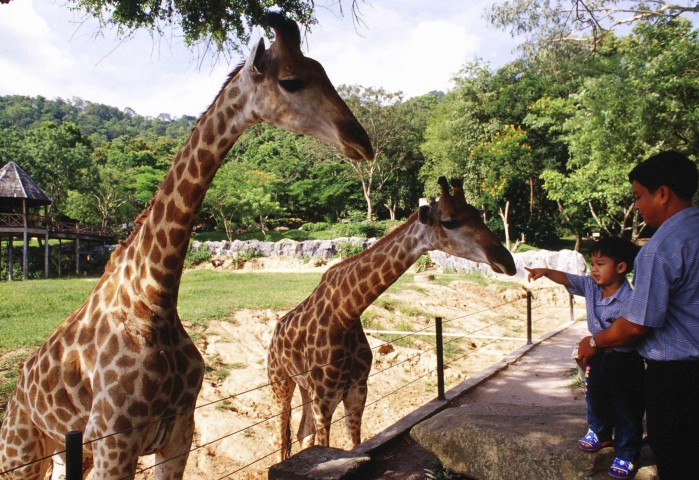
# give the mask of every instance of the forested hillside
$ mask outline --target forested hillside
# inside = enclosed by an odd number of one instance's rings
[[[401,93],[368,86],[341,86],[337,89],[369,133],[377,155],[373,162],[352,162],[324,144],[261,124],[248,130],[232,149],[208,193],[200,218],[202,228],[224,230],[230,238],[237,229],[269,229],[277,225],[298,226],[305,223],[403,218],[417,207],[419,197],[435,195],[437,176],[463,177],[469,201],[482,210],[492,229],[510,238],[535,245],[567,233],[580,237],[593,231],[639,236],[643,226],[634,215],[626,175],[633,164],[658,150],[674,148],[696,160],[699,153],[699,48],[697,32],[688,21],[679,19],[638,23],[630,34],[619,38],[610,33],[596,42],[594,52],[581,44],[538,45],[517,60],[497,69],[476,59],[455,75],[453,89],[407,99]],[[15,160],[54,200],[48,215],[104,225],[127,225],[147,205],[163,175],[197,119],[191,116],[150,118],[78,98],[72,100],[0,96],[0,164]]]

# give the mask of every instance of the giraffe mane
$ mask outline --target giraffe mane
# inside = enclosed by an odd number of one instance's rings
[[[155,197],[155,195],[151,200],[148,206],[136,217],[134,221],[134,227],[129,235],[126,240],[120,242],[115,249],[110,257],[109,264],[122,253],[123,250],[133,243],[134,239],[142,227],[151,210]]]
[[[155,199],[155,194],[149,204],[134,220],[134,228],[127,239],[119,243],[119,244],[110,257],[110,262],[121,254],[121,252],[131,244],[133,240],[140,230],[145,220],[149,214],[153,203]],[[243,62],[236,66],[234,70],[230,72],[226,80],[222,85],[214,100],[207,109],[207,112],[217,100],[223,91],[225,87],[232,79],[236,77],[246,63]]]
[[[221,86],[218,92],[213,101],[209,106],[206,111],[208,111],[211,107],[218,99],[226,86],[231,81],[235,78],[242,69],[246,62],[242,62],[235,67],[233,71],[231,71],[226,79]]]

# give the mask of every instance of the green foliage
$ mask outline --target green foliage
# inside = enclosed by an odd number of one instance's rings
[[[145,30],[156,36],[169,36],[180,31],[187,45],[206,47],[213,54],[228,56],[241,52],[241,46],[247,46],[250,40],[251,28],[257,25],[267,27],[266,13],[273,4],[303,26],[309,27],[316,23],[314,14],[315,2],[308,0],[280,0],[273,2],[217,2],[207,1],[191,3],[187,2],[145,2],[133,0],[71,0],[69,4],[71,8],[88,14],[96,18],[104,28],[116,28],[120,35],[127,38],[135,34],[137,30]]]
[[[336,246],[338,250],[341,259],[346,259],[350,257],[354,256],[364,251],[364,249],[361,244],[356,244],[349,242],[338,242]]]
[[[205,244],[201,244],[195,249],[190,247],[187,251],[185,258],[184,264],[184,268],[190,268],[199,264],[210,261],[212,255],[209,249]]]
[[[255,249],[247,249],[242,252],[237,254],[233,259],[234,265],[238,268],[242,268],[244,264],[251,260],[255,258],[259,258],[263,256],[260,252]]]
[[[308,232],[316,232],[330,229],[331,225],[326,222],[310,222],[302,225],[301,229]]]
[[[468,478],[461,475],[451,472],[444,467],[441,463],[437,461],[424,470],[425,474],[424,479],[427,480],[465,480]]]
[[[415,263],[415,268],[417,273],[423,272],[427,270],[433,266],[433,264],[430,259],[429,255],[425,254],[420,257]]]
[[[244,226],[256,225],[265,236],[269,228],[267,224],[270,216],[281,214],[283,210],[280,204],[273,197],[273,186],[277,181],[276,177],[258,169],[234,162],[228,162],[221,167],[210,188],[205,198],[203,207],[212,213],[220,227],[223,227],[229,241],[233,239],[234,228],[236,224]]]

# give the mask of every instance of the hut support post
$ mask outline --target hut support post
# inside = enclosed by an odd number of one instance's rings
[[[79,275],[80,273],[80,239],[79,235],[76,239],[75,245],[76,263],[76,274]]]
[[[27,229],[28,229],[26,200],[23,199],[23,248],[23,280],[27,281],[28,277],[28,252],[29,248],[28,241],[28,234]]]
[[[23,280],[27,281],[28,277],[28,252],[29,248],[28,241],[28,233],[25,228],[23,235]]]
[[[48,279],[49,269],[49,238],[48,229],[45,234],[45,241],[44,262],[44,277]]]
[[[10,235],[8,241],[8,281],[13,281],[13,243],[14,239],[12,235]]]

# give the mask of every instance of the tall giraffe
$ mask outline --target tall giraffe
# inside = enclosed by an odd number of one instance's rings
[[[66,319],[32,357],[27,360],[7,408],[0,439],[0,473],[60,451],[66,431],[83,430],[86,454],[93,456],[95,479],[133,478],[139,456],[156,453],[156,479],[181,479],[194,433],[194,408],[205,368],[202,357],[184,329],[177,314],[178,290],[193,223],[212,179],[230,148],[248,126],[264,121],[297,133],[308,134],[339,147],[345,155],[354,159],[372,159],[373,152],[368,136],[331,84],[320,64],[301,53],[299,26],[279,14],[270,14],[269,22],[275,33],[275,41],[267,51],[261,38],[245,64],[235,69],[207,111],[202,115],[171,166],[148,209],[141,214],[131,237],[114,251],[104,273],[85,303]],[[23,480],[43,478],[51,462],[41,461],[14,470],[4,478]]]
[[[337,406],[342,400],[347,415],[346,422],[353,447],[360,443],[361,421],[367,394],[367,380],[371,367],[372,355],[360,321],[360,314],[401,276],[419,257],[429,250],[440,250],[453,255],[489,264],[494,271],[511,275],[516,272],[513,258],[484,223],[477,210],[466,202],[461,184],[453,181],[453,196],[446,179],[442,177],[438,180],[442,191],[439,200],[420,207],[406,222],[365,251],[330,268],[310,296],[278,321],[268,351],[268,375],[273,391],[272,396],[279,413],[276,441],[283,461],[291,454],[290,411],[294,389],[298,385],[301,394],[303,409],[297,437],[304,448],[313,444],[328,445],[331,420]]]

